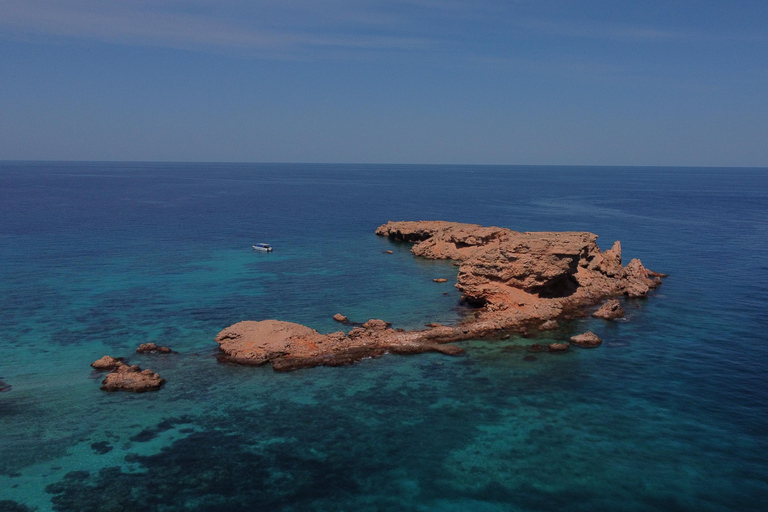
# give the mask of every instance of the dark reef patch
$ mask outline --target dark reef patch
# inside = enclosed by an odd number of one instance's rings
[[[0,500],[0,512],[33,512],[34,509],[28,507],[15,501],[9,500]]]
[[[188,416],[185,416],[177,418],[168,418],[163,420],[154,427],[147,428],[130,438],[130,441],[137,442],[147,442],[156,438],[160,434],[173,428],[179,424],[191,423],[192,419]]]
[[[438,403],[446,385],[442,380],[455,377],[455,372],[439,371],[443,365],[428,365],[434,379],[393,388],[389,377],[384,375],[373,384],[376,389],[390,389],[385,393],[371,393],[366,390],[351,394],[340,392],[337,398],[321,405],[288,402],[274,403],[267,409],[228,408],[220,415],[191,418],[170,418],[139,434],[143,440],[180,423],[193,423],[198,431],[175,441],[152,456],[132,454],[125,459],[139,470],[128,472],[117,466],[89,475],[70,475],[47,488],[56,511],[89,512],[104,511],[218,511],[247,512],[258,510],[308,511],[366,509],[367,496],[376,496],[376,509],[399,511],[412,510],[409,503],[404,502],[400,478],[405,467],[434,483],[441,479],[442,461],[414,458],[414,440],[418,440],[420,452],[435,453],[440,449],[447,454],[465,444],[466,437],[449,435],[467,413],[466,406],[459,407],[451,403],[431,408],[421,407],[425,403]],[[481,423],[498,419],[500,411],[476,402],[468,408],[471,416]],[[471,421],[465,427],[469,433],[475,430]],[[355,401],[355,408],[349,408],[350,399]],[[470,378],[471,370],[460,372]]]
[[[96,453],[102,455],[112,451],[113,448],[111,444],[105,441],[95,442],[90,445],[92,450]]]

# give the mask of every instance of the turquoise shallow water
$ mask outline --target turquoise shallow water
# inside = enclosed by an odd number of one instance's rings
[[[0,377],[13,388],[0,394],[0,510],[125,511],[378,510],[513,511],[556,510],[763,510],[768,500],[768,387],[764,376],[768,362],[768,263],[768,169],[627,168],[39,163],[0,163]],[[245,368],[216,363],[216,332],[238,320],[276,318],[303,323],[327,333],[340,327],[330,317],[340,311],[356,321],[383,317],[396,327],[417,328],[427,322],[456,322],[465,311],[454,288],[433,283],[433,277],[456,277],[453,264],[414,259],[407,247],[372,235],[375,227],[388,220],[444,219],[528,230],[586,230],[598,234],[603,249],[621,239],[626,262],[633,257],[671,276],[649,299],[624,302],[628,320],[612,323],[583,318],[544,336],[553,341],[590,328],[607,340],[600,348],[525,359],[527,339],[465,341],[466,356],[387,356],[342,368],[318,368],[277,375],[269,367]],[[108,353],[153,369],[169,381],[160,392],[137,395],[103,393],[89,363]],[[171,356],[135,355],[135,346],[148,340],[170,346],[179,353]],[[257,255],[249,247],[258,240],[273,243],[277,252]]]

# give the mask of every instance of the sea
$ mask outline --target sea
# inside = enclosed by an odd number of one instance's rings
[[[768,511],[768,168],[742,168],[42,162],[0,162],[0,378],[11,388],[0,393],[0,511],[233,511],[481,511]],[[604,250],[620,239],[625,263],[634,258],[669,277],[645,299],[622,299],[627,318],[610,323],[587,316],[563,323],[555,332],[460,342],[466,355],[387,355],[343,367],[321,367],[284,373],[217,362],[216,334],[241,320],[276,319],[300,323],[325,333],[350,329],[331,318],[340,312],[356,323],[378,317],[404,329],[420,329],[430,322],[455,324],[470,313],[453,286],[458,270],[450,261],[428,261],[411,255],[409,245],[374,235],[376,227],[391,220],[448,220],[527,231],[590,231]],[[138,394],[100,391],[103,375],[89,365],[106,354],[157,372],[168,381],[160,391]],[[561,341],[590,329],[605,340],[601,347],[556,354],[526,352],[528,344]],[[137,345],[151,342],[174,349],[173,355],[136,354]],[[254,252],[257,241],[272,244],[274,253]]]

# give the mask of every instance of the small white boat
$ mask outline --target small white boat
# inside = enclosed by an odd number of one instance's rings
[[[264,243],[258,243],[252,246],[254,250],[258,251],[267,252],[271,252],[273,251],[272,247],[268,244]]]

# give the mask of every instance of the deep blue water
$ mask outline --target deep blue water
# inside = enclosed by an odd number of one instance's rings
[[[686,511],[765,510],[768,499],[768,169],[110,163],[0,163],[0,378],[14,387],[0,395],[0,510],[117,511],[389,510],[492,511]],[[597,233],[604,249],[621,239],[625,262],[634,257],[671,277],[648,299],[627,301],[628,321],[610,323],[581,318],[536,341],[559,340],[588,327],[606,340],[602,347],[524,360],[529,339],[463,341],[467,356],[388,356],[341,368],[318,368],[286,373],[217,364],[215,334],[235,321],[274,318],[302,323],[326,333],[340,328],[330,317],[338,311],[357,321],[380,317],[402,328],[418,328],[426,322],[456,322],[463,313],[455,288],[431,282],[433,277],[456,277],[452,263],[418,260],[404,246],[373,235],[374,229],[388,220],[439,219],[501,226],[517,230],[583,230]],[[122,356],[160,373],[168,382],[160,392],[135,395],[99,391],[101,375],[91,372],[90,363],[105,354]],[[135,346],[150,341],[170,346],[179,353],[171,356],[135,355]],[[269,242],[276,248],[273,254],[253,253],[254,242]]]

